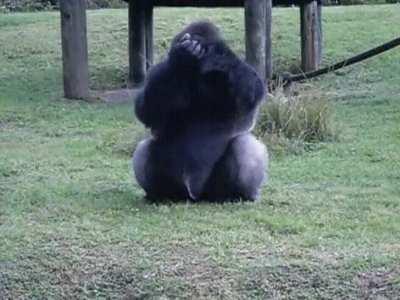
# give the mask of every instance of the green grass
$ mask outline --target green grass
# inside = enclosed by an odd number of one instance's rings
[[[400,288],[400,49],[396,50],[364,63],[324,77],[312,84],[324,92],[336,111],[335,121],[341,128],[340,141],[318,144],[315,150],[301,154],[273,157],[270,170],[271,179],[260,203],[150,205],[143,200],[143,193],[133,181],[129,150],[132,142],[141,136],[142,128],[134,119],[131,105],[90,104],[62,99],[61,60],[58,12],[0,15],[0,298],[52,299],[99,298],[169,298],[378,299],[399,299]],[[400,6],[335,7],[324,9],[325,65],[400,35]],[[122,10],[88,11],[91,84],[94,89],[124,87],[127,68],[127,10]],[[240,55],[244,53],[242,15],[240,10],[161,9],[156,11],[156,44],[159,57],[163,56],[173,34],[191,20],[209,17],[223,28],[229,43]],[[295,69],[299,64],[298,10],[289,8],[274,10],[274,57],[277,70]]]

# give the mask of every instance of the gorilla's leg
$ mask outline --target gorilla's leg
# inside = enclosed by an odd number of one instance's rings
[[[156,141],[152,138],[149,138],[139,143],[133,155],[133,167],[137,182],[145,190],[147,199],[156,200],[168,198],[171,199],[184,199],[186,195],[184,186],[175,181],[171,175],[175,171],[167,164],[168,158],[162,151],[158,151],[160,147],[155,146]]]
[[[217,165],[211,177],[205,193],[205,198],[211,200],[232,200],[237,199],[250,200],[254,201],[258,199],[263,182],[267,179],[268,154],[265,146],[255,138],[252,134],[248,133],[239,136],[233,139],[229,145],[223,157]]]

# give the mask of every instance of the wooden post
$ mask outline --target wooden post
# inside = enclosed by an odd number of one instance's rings
[[[319,57],[320,53],[319,46],[319,37],[318,37],[320,30],[318,29],[319,25],[318,16],[318,8],[317,1],[303,2],[300,7],[301,27],[301,38],[302,68],[305,72],[314,70],[318,69],[320,60]]]
[[[272,0],[266,0],[266,17],[265,15],[266,21],[266,34],[265,49],[266,71],[266,77],[268,80],[272,79],[273,71],[272,50]]]
[[[63,64],[64,93],[66,98],[73,99],[89,99],[89,82],[88,61],[86,15],[86,0],[64,0],[60,2],[61,24],[62,52]]]
[[[150,1],[146,6],[145,24],[146,36],[146,69],[148,69],[153,65],[154,61],[154,39],[153,34],[154,36],[153,21],[153,5]]]
[[[266,0],[245,0],[245,10],[246,54],[246,58],[248,63],[254,67],[262,78],[265,79],[266,71],[266,47],[265,49],[266,41]]]
[[[318,48],[319,52],[318,57],[318,63],[319,67],[322,63],[323,51],[323,35],[322,16],[322,7],[323,5],[322,0],[320,0],[318,1],[317,10],[318,24],[318,28],[319,32],[318,33]]]
[[[145,9],[144,2],[141,0],[131,1],[129,3],[129,8],[128,12],[129,18],[129,23],[128,27],[129,35],[129,70],[128,87],[132,87],[140,85],[144,81],[146,72],[146,54],[145,31]]]

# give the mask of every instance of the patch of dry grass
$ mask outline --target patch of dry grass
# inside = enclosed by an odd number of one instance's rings
[[[338,125],[333,122],[334,112],[333,107],[324,94],[311,86],[302,85],[304,86],[298,86],[290,90],[286,90],[282,87],[278,87],[269,97],[268,101],[261,109],[257,126],[254,132],[274,151],[279,151],[298,152],[311,147],[319,142],[334,141],[338,136]]]

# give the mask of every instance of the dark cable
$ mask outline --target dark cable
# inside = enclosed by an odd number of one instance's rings
[[[282,82],[285,84],[289,84],[293,82],[308,80],[337,70],[342,68],[362,61],[370,58],[377,55],[390,50],[400,45],[400,37],[388,42],[375,48],[369,50],[357,55],[350,58],[324,68],[318,70],[294,75],[285,73],[274,77],[273,81],[277,81]]]

